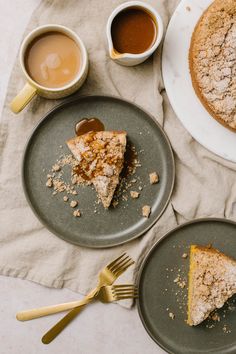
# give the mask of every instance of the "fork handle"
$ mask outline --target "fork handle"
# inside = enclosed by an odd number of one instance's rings
[[[77,307],[72,310],[66,315],[58,322],[42,337],[42,341],[44,344],[48,344],[56,338],[71,321],[79,314],[82,309],[83,309],[84,305]]]
[[[47,306],[35,309],[28,310],[20,312],[18,312],[16,316],[17,320],[21,321],[25,321],[30,320],[49,315],[79,307],[84,305],[91,301],[92,297],[93,298],[97,291],[97,289],[95,289],[89,293],[83,300],[76,301],[49,306]]]
[[[80,306],[76,307],[72,310],[66,315],[58,322],[42,337],[42,341],[44,344],[48,344],[57,337],[70,322],[78,315],[85,305],[84,303],[82,306]],[[93,299],[93,297],[95,297],[99,289],[97,288],[90,293],[91,295],[93,292],[93,296],[87,297],[86,296],[87,300],[86,304],[92,301]]]

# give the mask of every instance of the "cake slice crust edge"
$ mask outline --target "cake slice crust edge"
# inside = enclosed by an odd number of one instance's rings
[[[190,264],[188,278],[188,299],[187,324],[191,326],[196,326],[205,320],[210,314],[214,310],[222,307],[227,300],[236,293],[236,261],[232,258],[227,256],[216,249],[195,245],[191,245],[190,250]],[[211,270],[213,275],[219,275],[219,278],[215,281],[209,281],[209,275],[208,278],[208,282],[204,281],[204,277],[197,285],[196,274],[201,274],[202,266],[204,267],[205,274],[211,274]],[[205,258],[206,263],[198,264],[196,261],[196,256],[201,256]],[[209,265],[208,269],[205,264],[210,264],[216,260],[214,271]],[[207,290],[208,297],[203,293]],[[217,264],[220,268],[217,274]],[[213,293],[218,296],[212,298]],[[201,292],[201,285],[204,291]],[[197,305],[197,309],[193,307]]]

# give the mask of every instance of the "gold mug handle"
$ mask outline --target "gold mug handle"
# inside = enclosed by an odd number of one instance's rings
[[[37,93],[37,89],[35,87],[28,83],[26,83],[22,90],[19,93],[12,101],[10,105],[11,110],[15,113],[19,113],[32,99],[36,94]]]

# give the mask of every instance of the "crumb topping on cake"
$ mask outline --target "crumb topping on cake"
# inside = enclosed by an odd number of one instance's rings
[[[108,131],[103,132],[91,132],[75,138],[68,141],[68,146],[70,147],[71,151],[76,150],[75,157],[79,163],[80,167],[86,174],[90,178],[94,178],[98,176],[105,176],[110,177],[116,174],[122,169],[124,160],[124,154],[126,143],[126,133],[122,134]]]
[[[119,176],[124,164],[124,155],[126,148],[126,131],[109,131],[93,132],[94,131],[78,136],[67,141],[68,146],[78,162],[76,174],[93,183],[98,195],[102,202],[104,207],[107,208],[110,206],[115,190],[119,183]]]
[[[188,325],[196,325],[200,323],[209,316],[209,315],[214,309],[221,308],[230,297],[236,293],[236,261],[226,256],[215,249],[198,246],[191,246],[190,261],[189,286],[188,311]]]
[[[206,11],[201,18],[194,32],[191,45],[190,54],[190,68],[193,72],[192,75],[194,87],[198,86],[197,90],[204,102],[213,113],[214,117],[223,121],[225,124],[233,129],[236,129],[236,37],[236,0],[215,0],[213,4]]]

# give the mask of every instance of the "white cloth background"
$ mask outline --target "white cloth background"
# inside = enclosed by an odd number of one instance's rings
[[[136,240],[122,246],[104,250],[91,250],[71,245],[59,239],[44,228],[33,214],[24,197],[21,184],[20,169],[22,154],[27,138],[37,122],[56,102],[37,98],[17,117],[10,112],[8,104],[24,84],[17,59],[11,76],[1,122],[0,143],[0,190],[1,194],[0,215],[1,232],[0,237],[0,274],[28,279],[50,287],[65,287],[83,293],[89,290],[96,282],[96,276],[102,266],[125,250],[137,261],[136,270],[151,245],[171,228],[185,220],[205,216],[217,216],[235,218],[232,207],[236,200],[235,165],[219,158],[207,151],[191,138],[173,113],[165,93],[161,77],[160,64],[160,49],[146,62],[136,67],[130,68],[119,66],[109,59],[105,34],[106,21],[113,8],[124,1],[69,0],[65,2],[53,0],[43,0],[34,13],[25,33],[40,25],[50,23],[64,24],[79,33],[87,47],[90,61],[90,71],[87,81],[78,94],[111,94],[128,99],[138,104],[151,113],[163,126],[169,137],[175,153],[177,174],[175,188],[171,201],[165,212],[156,224],[147,234]],[[149,1],[161,14],[166,25],[178,1],[164,0],[157,2]],[[130,270],[124,277],[130,280],[137,272]]]

